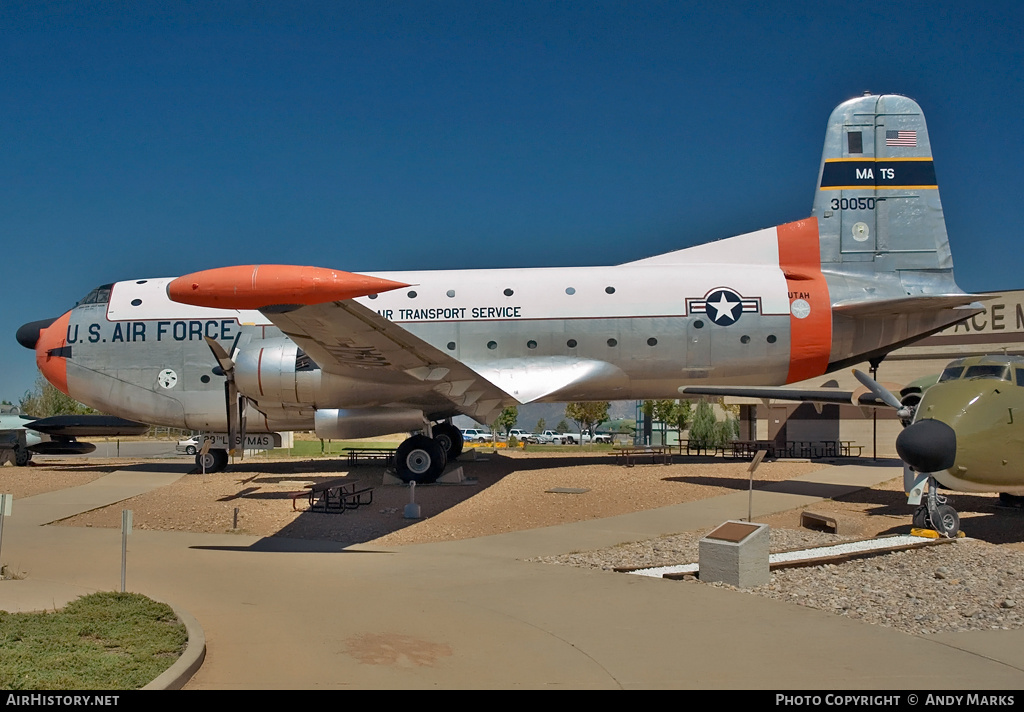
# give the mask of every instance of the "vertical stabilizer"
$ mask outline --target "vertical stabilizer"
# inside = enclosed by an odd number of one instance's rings
[[[820,227],[822,268],[859,272],[887,272],[952,270],[952,262],[924,115],[917,102],[899,95],[867,95],[839,104],[829,119],[813,211]],[[908,285],[919,282],[913,273],[903,273],[902,277]]]

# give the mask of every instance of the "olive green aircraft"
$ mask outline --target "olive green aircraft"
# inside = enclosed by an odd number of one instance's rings
[[[1021,505],[1024,493],[1024,355],[984,355],[960,358],[947,364],[936,384],[926,389],[912,388],[901,390],[899,397],[861,371],[853,371],[868,392],[825,389],[750,388],[689,386],[678,389],[682,395],[727,396],[895,408],[905,428],[896,439],[896,451],[904,462],[904,485],[909,504],[918,506],[912,518],[916,527],[931,528],[949,538],[959,531],[959,515],[939,489],[973,493],[998,492],[1005,505]]]

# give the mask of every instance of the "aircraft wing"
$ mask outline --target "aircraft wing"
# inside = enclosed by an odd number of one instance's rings
[[[464,364],[421,339],[400,326],[351,299],[304,306],[266,307],[260,310],[324,370],[344,376],[393,384],[410,385],[409,396],[402,402],[423,406],[428,413],[458,412],[489,423],[494,412],[515,399]]]
[[[150,425],[114,416],[102,415],[60,415],[27,421],[24,427],[56,437],[113,437],[143,435],[149,431]]]
[[[682,396],[693,395],[723,397],[741,397],[761,399],[762,401],[781,400],[825,404],[854,405],[868,407],[890,407],[870,392],[865,390],[847,391],[833,388],[811,389],[799,389],[779,387],[726,387],[686,386],[678,389]]]

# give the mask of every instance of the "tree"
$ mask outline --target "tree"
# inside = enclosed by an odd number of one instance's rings
[[[491,425],[492,432],[496,433],[502,431],[507,434],[509,430],[515,426],[518,418],[518,411],[517,406],[509,406],[502,410],[495,420]]]
[[[563,418],[558,424],[555,429],[557,433],[563,434],[569,431],[569,427],[568,422]]]
[[[655,405],[655,401],[651,400],[644,400],[642,404],[643,424],[643,444],[648,445],[650,444],[653,431],[653,424]]]
[[[738,439],[739,435],[739,421],[729,415],[727,415],[723,421],[717,422],[715,427],[716,437],[715,447],[724,445]]]
[[[677,401],[673,409],[670,424],[675,426],[677,433],[677,440],[682,441],[682,433],[692,421],[693,415],[693,410],[691,401]]]
[[[609,402],[574,402],[566,405],[565,413],[566,417],[574,421],[580,427],[580,445],[583,445],[583,430],[590,430],[592,436],[596,427],[608,419]]]
[[[711,405],[704,401],[699,401],[690,431],[690,444],[697,449],[705,449],[716,447],[716,419]]]
[[[37,379],[34,389],[26,392],[19,404],[23,413],[36,417],[47,417],[57,415],[71,415],[92,414],[96,411],[76,401],[56,388],[40,375]]]
[[[537,422],[536,427],[534,433],[542,433],[546,428],[546,422],[544,418],[540,418]]]

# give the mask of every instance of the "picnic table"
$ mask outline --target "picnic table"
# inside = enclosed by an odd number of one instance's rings
[[[862,452],[863,446],[861,445],[854,445],[854,441],[850,440],[840,441],[840,453],[844,456],[860,456]]]
[[[348,464],[353,465],[359,464],[360,459],[365,460],[383,460],[386,465],[392,465],[396,450],[393,448],[375,448],[353,447],[346,447],[341,449],[347,456]]]
[[[293,509],[297,509],[296,505],[297,499],[304,496],[308,497],[309,505],[309,511],[337,513],[343,513],[349,509],[356,509],[360,506],[371,504],[373,497],[373,487],[366,485],[357,479],[339,478],[329,481],[308,485],[304,490],[296,492],[292,495]]]
[[[632,467],[635,463],[636,459],[643,456],[651,456],[652,465],[660,459],[663,464],[671,464],[672,447],[668,446],[616,446],[612,448],[616,458],[616,464],[622,463],[627,467]]]

